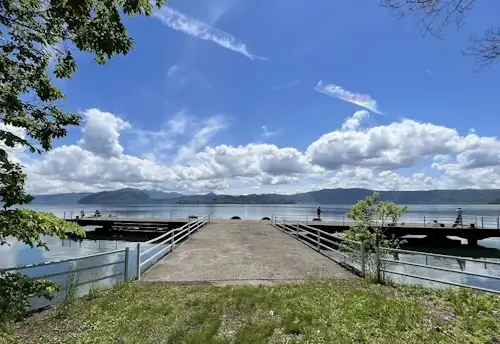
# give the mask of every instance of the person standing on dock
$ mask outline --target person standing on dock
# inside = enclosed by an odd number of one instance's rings
[[[322,214],[321,206],[318,206],[317,211],[317,217],[318,219],[321,218],[321,212]]]
[[[453,226],[454,227],[459,226],[457,225],[462,225],[463,223],[462,213],[462,209],[460,207],[456,209],[457,215],[456,221],[455,222]]]

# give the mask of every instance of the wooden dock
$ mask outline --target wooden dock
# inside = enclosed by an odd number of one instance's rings
[[[328,277],[351,278],[356,277],[330,259],[272,226],[270,221],[253,220],[212,220],[208,225],[202,228],[188,240],[142,275],[141,280],[148,282],[166,282],[184,284],[212,284],[217,285],[240,284],[276,284]]]

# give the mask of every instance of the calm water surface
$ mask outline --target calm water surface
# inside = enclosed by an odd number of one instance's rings
[[[99,209],[104,216],[111,214],[126,217],[186,218],[190,213],[200,216],[210,213],[213,219],[228,219],[234,216],[239,216],[243,219],[260,219],[265,216],[270,217],[274,214],[280,217],[284,216],[299,220],[303,220],[314,217],[317,205],[176,205],[122,205],[118,206],[100,205],[75,205],[34,205],[30,207],[36,210],[51,212],[60,217],[76,215],[83,209],[88,215]],[[50,250],[32,249],[21,243],[10,240],[10,246],[0,246],[0,268],[29,264],[74,257],[107,251],[128,246],[135,247],[135,245],[127,242],[103,241],[95,241],[85,240],[81,243],[72,243],[53,238],[46,238]],[[409,205],[409,210],[405,215],[408,221],[421,221],[425,215],[428,221],[435,219],[448,222],[453,222],[456,208],[461,205],[465,215],[480,217],[487,217],[492,221],[493,217],[500,216],[500,205],[462,205],[450,204],[448,205]],[[329,217],[337,219],[348,211],[351,205],[322,205],[323,212],[322,216],[326,221]],[[500,249],[500,238],[481,240],[480,245],[493,248]]]
[[[303,221],[315,217],[316,205],[157,205],[131,205],[123,206],[95,205],[76,205],[37,205],[31,207],[38,211],[49,211],[60,217],[78,215],[82,209],[89,215],[98,208],[104,216],[109,214],[125,217],[187,218],[188,214],[201,216],[210,213],[213,219],[228,219],[235,215],[245,219],[258,219],[274,215]],[[46,237],[50,250],[32,249],[21,243],[11,240],[9,245],[0,246],[0,268],[10,267],[76,257],[128,247],[134,257],[136,244],[122,241],[97,241],[85,240],[77,242]],[[410,205],[405,217],[406,222],[423,222],[423,216],[428,221],[437,220],[445,222],[453,222],[456,208],[460,206],[464,212],[464,220],[479,222],[482,216],[489,221],[496,221],[496,217],[500,216],[500,205],[465,205],[450,204],[448,205]],[[393,270],[432,277],[443,278],[461,283],[483,286],[500,290],[500,281],[438,271],[412,267],[392,266]],[[428,258],[428,263],[453,269],[500,276],[500,266],[492,266],[479,262],[466,262],[454,259]],[[464,256],[487,257],[500,256],[500,238],[492,238],[479,241],[480,247],[473,254],[466,247],[457,249],[453,252],[443,250],[433,253],[440,253]],[[350,205],[322,205],[324,219],[338,219],[349,210]],[[425,257],[417,255],[401,255],[399,259],[419,263],[425,262]],[[91,262],[94,264],[121,259],[117,254],[98,258],[99,262]],[[124,266],[109,267],[110,273],[122,271]],[[130,268],[132,277],[135,262],[132,260]],[[45,271],[31,271],[31,274],[49,273]]]

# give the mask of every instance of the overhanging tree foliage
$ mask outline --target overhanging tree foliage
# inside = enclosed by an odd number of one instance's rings
[[[51,73],[58,78],[71,78],[77,67],[73,52],[79,50],[93,54],[98,64],[103,64],[114,56],[127,53],[133,47],[133,41],[128,35],[121,19],[121,14],[132,16],[136,14],[151,15],[153,7],[149,0],[0,0],[0,124],[0,180],[0,197],[4,207],[0,212],[0,245],[8,244],[8,238],[12,237],[33,247],[46,247],[41,235],[51,235],[64,238],[68,232],[84,235],[83,228],[65,222],[48,213],[39,213],[26,209],[12,209],[17,205],[29,204],[33,198],[25,192],[26,176],[19,161],[9,155],[9,150],[18,146],[26,147],[31,153],[41,153],[51,149],[53,140],[67,135],[66,126],[80,125],[80,118],[77,114],[63,111],[58,102],[66,98],[52,83]],[[19,299],[19,290],[46,296],[48,285],[44,283],[29,283],[19,275],[5,275],[0,273],[0,296],[4,301],[11,296],[13,301]],[[1,302],[0,313],[7,312],[11,304]],[[16,134],[11,127],[23,129],[25,135]],[[167,0],[155,0],[155,5],[160,8]]]
[[[440,37],[445,27],[450,24],[454,24],[458,27],[463,26],[465,17],[480,1],[476,0],[380,0],[381,6],[391,8],[396,10],[401,17],[411,15],[415,15],[420,18],[420,22],[425,34],[429,34]],[[476,65],[478,69],[488,66],[500,57],[500,27],[495,27],[486,29],[482,36],[470,38],[470,46],[465,50],[465,54],[474,57],[476,61]]]

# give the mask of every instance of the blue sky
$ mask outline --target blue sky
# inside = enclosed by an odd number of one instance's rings
[[[414,189],[480,187],[500,187],[497,176],[500,171],[496,119],[499,108],[497,93],[499,87],[498,66],[475,73],[473,58],[462,55],[471,34],[479,35],[494,22],[500,3],[491,2],[470,12],[463,28],[446,27],[442,40],[432,37],[424,38],[415,18],[398,19],[395,12],[378,6],[376,1],[325,1],[169,0],[168,7],[156,11],[153,17],[125,18],[125,24],[136,46],[128,55],[116,57],[104,66],[97,65],[89,54],[77,53],[79,70],[72,80],[56,81],[68,98],[63,104],[66,109],[85,113],[83,128],[71,128],[69,136],[56,142],[57,149],[49,155],[26,160],[32,191],[44,193],[64,190],[77,191],[130,186],[175,190],[191,193],[212,191],[230,193],[292,192],[329,187],[371,187],[381,189]],[[359,110],[360,123],[342,130],[347,120]],[[242,161],[250,156],[259,160],[237,168],[231,165],[235,160]],[[228,162],[223,159],[225,149],[239,150]],[[121,146],[107,157],[97,144],[103,147]],[[71,163],[68,156],[82,154],[76,147],[87,152],[78,161]],[[41,188],[40,179],[53,181]],[[64,171],[70,164],[74,170]]]

